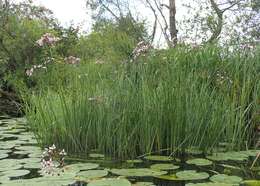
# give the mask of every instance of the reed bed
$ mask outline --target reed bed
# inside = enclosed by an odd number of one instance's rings
[[[27,96],[27,116],[31,129],[35,132],[37,139],[42,146],[55,144],[71,153],[89,153],[93,148],[112,157],[123,158],[133,158],[147,153],[160,152],[166,149],[168,154],[175,152],[182,152],[186,149],[195,147],[207,152],[214,151],[220,143],[227,143],[230,150],[244,149],[250,146],[252,142],[252,136],[256,122],[254,118],[258,111],[260,75],[259,67],[259,56],[240,53],[228,53],[215,47],[207,47],[199,49],[192,49],[184,47],[163,51],[153,51],[146,56],[133,63],[106,63],[102,64],[84,63],[77,67],[68,67],[74,69],[65,74],[66,82],[58,83],[54,86],[50,82],[42,89]],[[59,72],[50,70],[47,75],[51,79],[56,77]]]

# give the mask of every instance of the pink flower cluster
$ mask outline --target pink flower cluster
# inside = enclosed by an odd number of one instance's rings
[[[27,76],[31,77],[36,69],[47,69],[46,65],[52,61],[54,59],[49,58],[51,59],[49,59],[42,64],[38,65],[34,65],[29,69],[27,69],[25,73],[26,73]]]
[[[80,62],[80,58],[74,57],[75,56],[71,56],[67,57],[64,59],[65,63],[70,64],[79,64]]]
[[[135,60],[140,56],[145,54],[152,48],[151,44],[147,43],[143,41],[142,41],[138,43],[136,47],[133,51],[132,53],[133,59],[134,60]]]
[[[57,42],[61,40],[60,39],[59,37],[55,37],[54,35],[50,33],[47,33],[43,35],[40,39],[35,42],[41,47],[45,45],[53,45]]]
[[[58,150],[54,144],[51,147],[45,148],[45,150],[42,155],[41,166],[42,164],[42,169],[43,173],[48,174],[54,174],[57,168],[62,168],[64,165],[64,159],[67,154],[64,149],[60,151]],[[58,164],[56,166],[53,160],[56,159],[57,159]]]

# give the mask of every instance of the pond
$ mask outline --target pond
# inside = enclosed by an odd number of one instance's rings
[[[16,118],[0,117],[0,185],[7,186],[46,186],[56,186],[66,185],[79,186],[83,185],[94,186],[149,186],[158,185],[165,186],[170,185],[175,186],[230,186],[237,185],[260,186],[260,164],[256,157],[260,150],[251,150],[235,152],[220,152],[205,156],[199,151],[194,149],[189,151],[189,155],[183,163],[178,159],[172,159],[167,156],[157,155],[146,155],[138,159],[123,161],[125,162],[114,161],[97,152],[90,153],[87,158],[83,156],[73,157],[69,156],[65,158],[65,165],[61,168],[54,168],[51,173],[47,172],[42,169],[42,158],[43,150],[37,146],[37,142],[33,135],[27,128],[25,118]]]

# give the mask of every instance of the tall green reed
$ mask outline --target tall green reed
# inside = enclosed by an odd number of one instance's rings
[[[114,157],[129,158],[147,153],[160,151],[167,148],[170,152],[181,151],[193,147],[200,148],[206,152],[214,150],[220,142],[226,142],[230,149],[243,149],[250,145],[254,124],[252,117],[257,111],[257,102],[259,98],[259,62],[255,56],[245,56],[241,54],[223,55],[222,51],[216,47],[193,50],[185,48],[172,49],[164,52],[154,52],[134,63],[120,64],[97,64],[91,63],[83,64],[65,75],[69,81],[64,85],[58,84],[55,88],[49,87],[34,94],[27,99],[27,115],[31,128],[35,133],[40,144],[45,145],[54,143],[72,153],[87,153],[93,148]],[[54,76],[59,72],[55,71],[50,76]]]

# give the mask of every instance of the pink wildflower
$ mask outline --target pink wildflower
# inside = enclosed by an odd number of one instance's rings
[[[40,39],[35,42],[41,47],[45,45],[53,45],[57,42],[61,40],[60,39],[59,37],[55,37],[54,35],[50,33],[47,33],[43,35]]]

